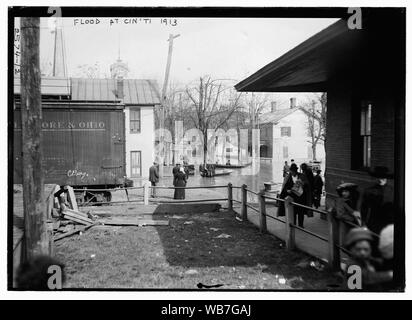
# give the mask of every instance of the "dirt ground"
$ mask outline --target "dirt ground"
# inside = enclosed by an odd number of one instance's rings
[[[261,234],[257,228],[250,223],[236,220],[233,212],[224,211],[202,214],[155,215],[154,219],[169,220],[169,226],[122,227],[110,226],[95,226],[80,235],[75,235],[56,242],[56,257],[65,264],[66,279],[65,288],[116,288],[191,289],[198,290],[198,284],[211,285],[219,285],[219,289],[318,290],[339,290],[341,279],[324,269],[320,271],[309,265],[315,259],[301,252],[287,252],[283,242],[268,234]]]

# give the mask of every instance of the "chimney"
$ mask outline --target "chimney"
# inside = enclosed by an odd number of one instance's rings
[[[276,107],[276,103],[277,105],[276,101],[272,101],[271,104],[271,112],[275,112],[277,108]]]
[[[291,98],[290,99],[290,107],[291,109],[296,107],[296,99],[297,98],[293,97]]]
[[[116,97],[122,100],[123,100],[124,96],[124,81],[122,77],[118,77],[120,78],[116,79]]]

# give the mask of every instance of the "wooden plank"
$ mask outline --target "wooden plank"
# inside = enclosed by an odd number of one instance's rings
[[[169,220],[147,220],[139,219],[138,222],[139,226],[165,226],[169,225]]]
[[[79,210],[76,199],[74,191],[72,187],[71,186],[67,186],[67,191],[68,189],[67,195],[67,199],[69,203],[74,211],[79,211]]]
[[[86,222],[91,223],[94,221],[90,219],[81,215],[79,215],[69,211],[64,211],[63,214],[68,216],[76,218]]]
[[[169,221],[167,220],[145,220],[141,219],[137,220],[128,220],[115,219],[111,220],[99,220],[99,222],[105,225],[124,226],[152,226],[165,225],[169,225]]]
[[[54,241],[57,241],[61,239],[72,235],[77,233],[85,231],[91,227],[95,225],[96,224],[92,224],[90,225],[78,228],[68,232],[54,237]]]
[[[80,224],[86,225],[90,225],[92,223],[84,221],[80,219],[70,216],[66,215],[62,216],[66,219],[74,221]]]
[[[66,208],[64,211],[69,212],[77,216],[80,216],[85,218],[89,218],[89,215],[86,213],[81,211],[77,211]]]
[[[90,219],[86,218],[85,217],[74,214],[68,211],[64,211],[63,214],[65,219],[73,220],[74,221],[84,224],[90,224],[94,222]]]

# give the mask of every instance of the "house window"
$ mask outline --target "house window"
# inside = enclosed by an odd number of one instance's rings
[[[291,127],[281,127],[281,134],[282,138],[284,136],[291,137]]]
[[[285,158],[285,159],[289,157],[288,154],[288,146],[283,146],[283,158]]]
[[[369,101],[364,103],[362,103],[360,121],[360,131],[362,151],[362,166],[365,168],[369,168],[371,165],[371,121],[372,105]]]
[[[141,165],[141,151],[132,151],[130,152],[131,160],[131,177],[141,177],[142,170]]]
[[[227,149],[226,147],[226,152],[228,153],[232,152],[232,148],[228,147]]]
[[[130,109],[130,133],[140,133],[141,131],[141,109],[139,108],[135,108],[137,109]]]

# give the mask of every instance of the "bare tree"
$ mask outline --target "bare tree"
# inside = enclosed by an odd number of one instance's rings
[[[244,101],[245,99],[245,104],[247,108],[247,112],[249,116],[249,121],[250,129],[254,129],[258,127],[260,114],[264,113],[264,112],[268,105],[269,101],[269,96],[265,94],[258,94],[252,93],[251,95],[245,96]]]
[[[316,160],[316,152],[318,143],[321,141],[324,143],[326,142],[326,121],[327,101],[327,97],[326,93],[325,93],[315,95],[315,99],[311,100],[310,102],[305,104],[302,109],[306,114],[308,119],[308,126],[307,124],[308,135],[310,139],[308,142],[311,143],[312,150],[313,156],[313,160]]]
[[[234,92],[232,87],[223,86],[222,80],[217,79],[213,80],[210,76],[200,77],[198,85],[187,87],[185,91],[191,102],[192,112],[188,113],[195,128],[196,128],[201,132],[203,139],[203,161],[205,165],[207,161],[208,141],[208,129],[216,130],[223,127],[239,108],[240,104],[241,93]],[[227,90],[230,90],[228,94]]]
[[[101,71],[101,67],[99,62],[95,62],[95,64],[93,65],[86,64],[78,65],[77,66],[75,74],[76,77],[88,78],[91,79],[104,78],[108,78],[108,77],[107,73],[102,73]]]
[[[187,124],[191,119],[187,113],[191,111],[189,107],[191,103],[186,93],[185,88],[174,83],[170,83],[169,87],[166,93],[166,95],[163,101],[163,105],[158,107],[154,109],[155,123],[155,128],[158,129],[163,127],[166,130],[170,132],[172,141],[176,146],[176,142],[177,143],[175,135],[175,125],[176,121],[182,121]],[[163,123],[161,123],[162,119],[162,108],[164,108],[164,114]],[[176,159],[171,159],[174,163]]]

